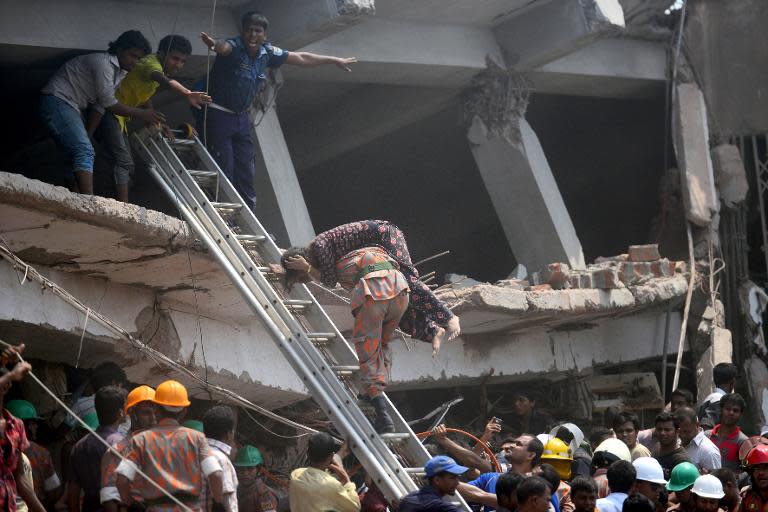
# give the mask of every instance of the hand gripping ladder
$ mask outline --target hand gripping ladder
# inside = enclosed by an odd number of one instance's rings
[[[388,500],[395,500],[418,488],[414,480],[423,476],[423,466],[430,456],[387,397],[387,402],[397,433],[378,435],[359,406],[357,396],[360,366],[355,351],[348,343],[305,285],[296,285],[288,296],[272,284],[276,278],[267,264],[280,262],[280,251],[263,226],[244,202],[197,137],[172,141],[148,128],[134,134],[135,146],[149,165],[150,172],[177,206],[184,218],[218,261],[304,383],[313,397],[349,444],[351,450]],[[454,503],[469,512],[469,507],[457,494]]]

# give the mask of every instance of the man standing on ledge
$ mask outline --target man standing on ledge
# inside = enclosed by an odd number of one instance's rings
[[[306,67],[330,64],[351,72],[349,65],[357,62],[356,58],[343,58],[319,55],[307,52],[289,52],[271,45],[267,40],[268,19],[259,13],[250,10],[241,17],[241,36],[229,39],[216,39],[205,33],[201,33],[202,42],[217,55],[210,76],[209,93],[217,107],[207,108],[207,114],[198,116],[198,133],[204,136],[206,145],[222,170],[251,209],[255,207],[256,197],[254,187],[255,165],[255,154],[248,111],[267,77],[267,68],[275,69],[286,63]]]

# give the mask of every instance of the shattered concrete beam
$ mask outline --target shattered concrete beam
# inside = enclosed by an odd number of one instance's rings
[[[373,16],[375,12],[375,0],[264,0],[257,2],[251,2],[236,10],[237,17],[248,11],[254,10],[265,14],[270,22],[269,34],[271,39],[280,47],[288,49],[296,49],[332,35]]]
[[[572,52],[598,38],[614,35],[620,32],[625,26],[623,10],[618,0],[559,0],[555,1],[536,3],[533,7],[495,28],[496,38],[505,52],[507,65],[517,70],[532,70]]]

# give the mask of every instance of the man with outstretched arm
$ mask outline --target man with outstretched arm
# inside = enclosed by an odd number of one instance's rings
[[[209,107],[204,115],[197,115],[198,131],[202,136],[209,150],[219,166],[251,209],[255,207],[256,197],[254,186],[255,158],[254,144],[251,138],[251,124],[248,112],[267,77],[267,69],[277,69],[284,64],[308,67],[323,65],[334,65],[346,71],[351,71],[350,67],[357,59],[319,55],[307,52],[288,52],[270,44],[267,40],[268,19],[259,13],[250,10],[241,17],[241,34],[237,37],[226,39],[216,39],[203,32],[201,36],[203,43],[217,55],[210,73],[208,91],[213,100],[215,108]]]

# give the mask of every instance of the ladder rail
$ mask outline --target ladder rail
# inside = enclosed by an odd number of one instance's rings
[[[280,350],[286,354],[288,360],[308,388],[314,391],[313,395],[321,399],[325,411],[346,438],[350,440],[352,451],[371,474],[389,475],[390,471],[374,456],[376,452],[364,450],[354,450],[355,446],[368,446],[368,439],[362,435],[363,429],[351,422],[345,415],[337,413],[336,409],[342,410],[343,405],[338,402],[338,398],[325,393],[327,388],[334,389],[335,387],[323,382],[328,372],[319,373],[305,364],[304,358],[296,354],[296,346],[291,338],[286,338],[280,328],[266,312],[251,289],[243,282],[241,274],[233,267],[222,252],[215,249],[219,246],[199,222],[196,215],[192,213],[186,201],[180,200],[177,205],[183,215],[213,254],[253,310],[271,333]],[[378,478],[377,483],[383,491],[395,496],[402,495],[404,488],[392,484],[400,483],[400,479],[392,476],[385,480]],[[168,194],[178,198],[177,194],[167,183],[161,169],[150,165],[150,171]],[[149,156],[154,157],[142,141],[139,141],[141,147]],[[347,406],[353,405],[348,397],[343,404]]]
[[[315,333],[331,333],[324,348],[337,360],[331,365],[292,312],[286,305],[227,224],[223,215],[216,211],[203,190],[166,139],[144,130],[134,136],[147,159],[157,164],[159,160],[167,165],[149,166],[152,174],[169,196],[177,200],[183,217],[188,221],[225,270],[248,304],[267,325],[275,342],[342,434],[350,440],[352,450],[388,499],[396,499],[416,488],[416,484],[383,440],[377,435],[369,421],[359,408],[353,395],[354,391],[332,371],[334,366],[343,368],[351,366],[350,362],[358,363],[356,354],[325,311],[305,285],[296,285],[290,296],[297,302],[310,301],[312,305],[301,315],[309,320]],[[185,148],[191,149],[205,167],[217,173],[217,201],[244,204],[242,199],[196,136]],[[430,456],[399,412],[385,395],[397,431],[408,435],[403,444],[411,460],[422,467]],[[281,252],[257,218],[243,206],[235,214],[253,234],[264,236],[256,251],[263,257],[266,251],[267,260],[279,261]],[[457,496],[465,510],[470,510],[461,498]]]
[[[327,330],[322,326],[327,326],[337,334],[336,340],[340,342],[344,339],[327,313],[319,304],[316,298],[305,284],[297,283],[289,294],[292,298],[312,300],[317,307],[312,308],[304,314],[314,327],[318,329]],[[231,202],[241,201],[239,194],[231,183],[221,171],[219,166],[204,147],[197,137],[193,136],[196,143],[192,148],[193,152],[205,166],[215,169],[220,173],[217,189],[219,197]],[[241,220],[245,221],[246,227],[254,233],[266,236],[266,241],[260,246],[266,251],[266,255],[274,261],[280,261],[281,251],[262,224],[255,215],[244,215]],[[348,343],[344,343],[356,359],[356,353]]]
[[[279,346],[313,393],[331,419],[340,418],[334,422],[342,433],[351,440],[351,448],[384,492],[396,497],[412,490],[416,487],[410,478],[401,478],[402,468],[385,444],[380,440],[348,391],[332,372],[330,366],[311,343],[303,347],[301,343],[295,343],[290,330],[287,336],[277,327],[280,336],[275,338]],[[179,183],[179,193],[174,191],[174,196],[188,206],[182,213],[188,215],[188,220],[195,220],[191,224],[234,281],[249,304],[263,319],[269,318],[271,325],[279,325],[265,311],[265,307],[253,299],[260,294],[242,281],[261,278],[234,268],[223,252],[227,248],[225,244],[219,244],[206,232],[205,221],[211,220],[202,208],[189,207],[189,202],[186,197],[190,192],[184,183]],[[154,140],[149,139],[150,146],[154,146],[160,157],[171,167]],[[159,171],[169,181],[178,181],[174,175],[167,176],[159,165]],[[389,479],[382,479],[380,475],[387,475]],[[279,304],[271,310],[280,310]],[[350,418],[343,412],[352,413]],[[307,359],[313,366],[307,366]],[[152,156],[152,150],[147,153]],[[288,317],[294,317],[286,312]]]

